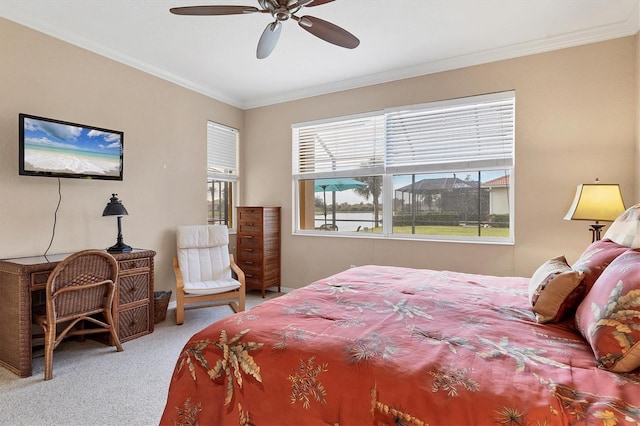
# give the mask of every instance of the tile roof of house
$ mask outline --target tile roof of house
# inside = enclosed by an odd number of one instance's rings
[[[482,183],[483,187],[502,186],[508,186],[510,183],[510,175],[506,175],[501,177],[490,180]]]
[[[463,180],[456,177],[451,178],[441,178],[425,179],[415,182],[415,186],[410,184],[400,188],[396,189],[396,191],[403,192],[413,192],[414,188],[416,193],[424,193],[444,190],[465,189],[477,187],[477,181]]]

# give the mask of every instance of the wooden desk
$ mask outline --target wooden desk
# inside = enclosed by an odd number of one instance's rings
[[[44,256],[26,257],[0,260],[0,364],[21,377],[32,376],[32,303],[45,303],[44,291],[50,273],[60,261],[71,254],[67,253]],[[113,254],[119,265],[119,275],[114,298],[113,319],[120,341],[124,342],[153,332],[154,326],[153,298],[154,276],[154,257],[156,253],[152,250],[135,249],[130,253]]]

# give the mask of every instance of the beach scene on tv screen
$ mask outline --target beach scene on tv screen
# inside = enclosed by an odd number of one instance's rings
[[[52,122],[25,117],[24,122],[24,171],[110,176],[120,177],[122,142],[120,133],[102,131],[90,128]]]

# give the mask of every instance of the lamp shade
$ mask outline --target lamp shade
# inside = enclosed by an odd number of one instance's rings
[[[578,184],[575,197],[571,206],[564,218],[566,220],[612,221],[614,221],[625,209],[620,188],[618,184]]]
[[[117,198],[117,194],[113,194],[109,202],[106,206],[103,212],[102,216],[119,216],[128,215],[128,213],[121,201]]]

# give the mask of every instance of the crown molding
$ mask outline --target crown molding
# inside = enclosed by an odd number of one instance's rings
[[[6,8],[0,17],[62,41],[91,52],[139,70],[211,98],[238,108],[244,109],[240,101],[210,87],[202,83],[186,79],[147,62],[142,61],[109,48],[103,44],[97,43],[79,34],[54,25],[15,8]]]
[[[640,9],[637,4],[635,9],[624,22],[532,41],[443,59],[405,68],[388,71],[329,84],[286,93],[280,96],[268,97],[250,100],[248,99],[241,103],[244,110],[316,96],[385,83],[446,71],[553,51],[630,36],[636,35],[640,29]]]
[[[281,93],[275,96],[241,99],[228,96],[222,91],[208,86],[203,83],[186,79],[147,62],[142,61],[109,48],[63,28],[53,25],[16,8],[5,8],[2,13],[3,17],[16,23],[134,68],[216,100],[244,110],[374,85],[483,64],[583,45],[637,34],[640,27],[640,0],[634,9],[624,21],[613,24],[561,35],[448,58],[394,70],[363,76],[334,83]]]

